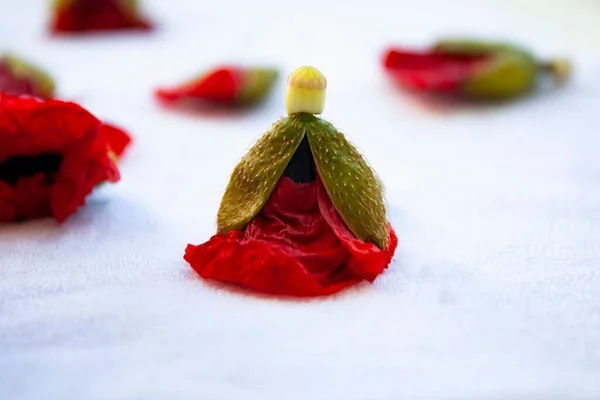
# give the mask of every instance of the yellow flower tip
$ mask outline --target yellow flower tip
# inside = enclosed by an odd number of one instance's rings
[[[289,115],[299,113],[322,114],[324,107],[327,81],[324,75],[318,69],[309,66],[305,66],[297,69],[290,74],[288,78],[288,86],[286,98],[286,108]]]

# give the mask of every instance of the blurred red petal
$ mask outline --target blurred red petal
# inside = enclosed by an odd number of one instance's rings
[[[51,29],[55,34],[66,33],[123,30],[149,30],[153,28],[153,25],[139,14],[139,10],[130,2],[123,0],[57,0],[51,25]]]
[[[202,101],[225,104],[234,103],[243,82],[244,76],[244,71],[239,68],[234,68],[224,67],[212,71],[194,80],[172,88],[161,88],[156,90],[155,94],[158,99],[167,103],[171,103],[188,100],[195,101]]]
[[[427,92],[455,93],[460,91],[462,86],[478,69],[486,57],[481,55],[473,56],[442,54],[431,52],[416,52],[399,49],[390,49],[386,54],[384,61],[384,67],[389,76],[402,86],[411,90]]]

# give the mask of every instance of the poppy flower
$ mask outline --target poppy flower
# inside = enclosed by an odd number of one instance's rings
[[[139,5],[137,0],[55,0],[50,28],[54,34],[93,32],[127,30],[149,30],[153,28],[153,24],[143,17],[139,9]]]
[[[55,86],[53,80],[46,72],[35,66],[13,55],[5,54],[0,57],[0,92],[5,94],[26,95],[42,98],[48,98],[53,96]]]
[[[0,95],[0,221],[7,222],[53,216],[60,223],[82,206],[86,197],[98,185],[104,182],[117,182],[121,177],[115,160],[123,151],[127,144],[127,134],[116,127],[104,124],[77,104],[55,100],[42,100],[31,97]]]
[[[388,75],[402,87],[418,92],[456,95],[476,99],[511,99],[525,94],[534,90],[542,77],[549,72],[559,84],[565,81],[570,71],[569,61],[558,59],[544,63],[539,61],[528,51],[512,44],[504,43],[491,43],[468,40],[447,40],[439,42],[430,49],[423,51],[416,51],[399,48],[391,48],[385,54],[384,67]]]
[[[312,67],[303,67],[293,72],[288,81],[287,110],[289,116],[279,120],[248,152],[234,170],[222,200],[217,218],[218,232],[204,244],[187,246],[184,258],[201,277],[236,285],[267,294],[304,297],[329,295],[362,281],[372,281],[388,267],[397,245],[397,236],[386,218],[382,186],[375,173],[362,156],[332,124],[314,115],[323,112],[326,79],[318,70]]]
[[[176,104],[184,102],[199,104],[209,104],[226,106],[249,105],[257,103],[264,99],[269,93],[277,79],[278,73],[275,69],[267,68],[249,68],[228,66],[214,69],[197,78],[171,88],[161,88],[156,90],[155,95],[162,102],[166,104]]]

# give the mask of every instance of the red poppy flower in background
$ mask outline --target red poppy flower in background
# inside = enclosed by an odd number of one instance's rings
[[[137,0],[56,0],[54,4],[53,14],[51,24],[51,31],[56,34],[65,33],[123,30],[149,30],[153,28],[152,23],[145,19],[141,14],[139,10],[139,6]]]
[[[121,178],[114,156],[122,153],[129,140],[127,134],[116,127],[104,124],[77,104],[55,100],[42,101],[37,98],[0,95],[0,221],[7,222],[53,216],[57,221],[62,222],[84,204],[86,196],[101,182],[116,182]]]
[[[35,66],[13,55],[5,54],[0,57],[0,92],[7,94],[35,96],[41,98],[49,98],[53,96],[55,86],[53,80],[47,73]]]
[[[229,106],[234,105],[247,105],[256,103],[264,99],[269,93],[277,78],[278,73],[275,69],[265,68],[221,67],[204,74],[198,78],[172,88],[158,88],[155,93],[157,98],[165,104],[177,104],[183,102],[206,103]]]
[[[571,71],[568,61],[562,59],[540,62],[528,51],[513,44],[476,41],[475,40],[442,40],[426,51],[416,51],[399,48],[389,48],[384,57],[384,68],[389,76],[402,87],[413,91],[430,93],[459,95],[476,99],[505,99],[517,97],[527,93],[535,88],[540,78],[548,71],[558,83],[562,83]]]

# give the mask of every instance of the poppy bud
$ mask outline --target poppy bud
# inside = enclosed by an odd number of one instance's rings
[[[5,54],[0,57],[0,92],[13,95],[27,95],[42,98],[48,98],[53,96],[55,85],[53,79],[46,72],[35,66],[13,55]]]
[[[541,63],[528,51],[512,44],[499,42],[485,42],[473,40],[443,40],[434,45],[429,51],[419,53],[397,49],[390,49],[386,55],[384,65],[390,76],[404,87],[425,92],[454,94],[476,99],[489,99],[493,100],[512,99],[532,91],[545,73],[551,73],[557,82],[564,82],[570,71],[569,63],[565,60]]]
[[[152,23],[146,20],[141,14],[138,0],[55,0],[54,4],[50,30],[56,34],[125,30],[149,30],[153,28]]]
[[[222,67],[210,71],[197,78],[172,88],[161,88],[156,90],[155,94],[158,99],[168,104],[173,104],[185,101],[199,103],[209,103],[230,106],[255,104],[265,99],[270,92],[278,76],[276,69],[267,68]]]

